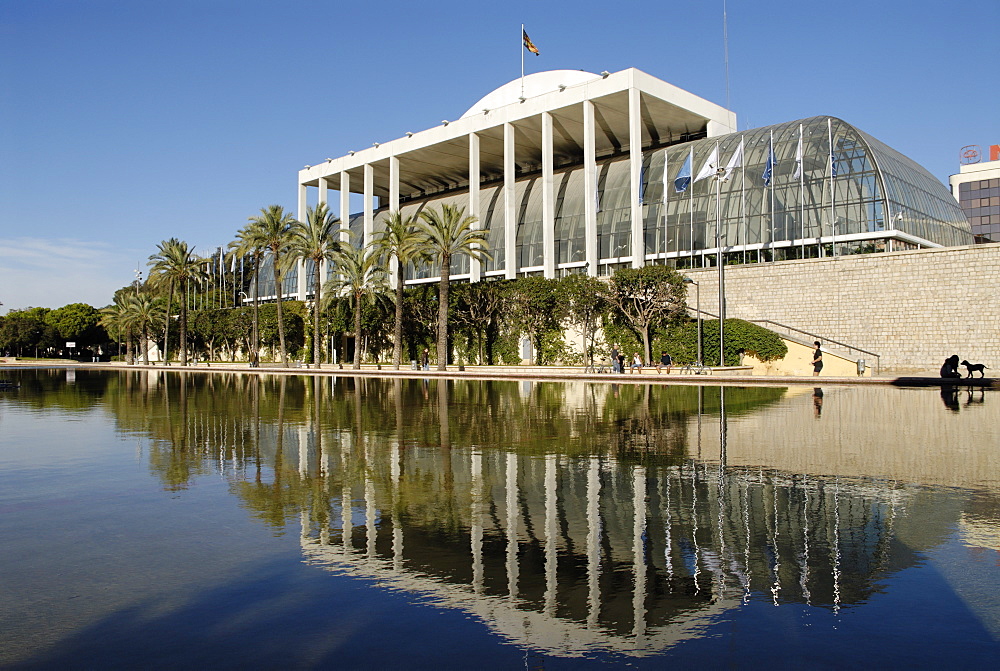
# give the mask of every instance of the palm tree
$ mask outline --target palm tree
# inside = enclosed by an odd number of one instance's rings
[[[361,249],[348,244],[336,255],[337,275],[331,278],[326,285],[327,295],[346,294],[350,296],[353,302],[355,343],[353,369],[360,369],[361,351],[361,329],[362,305],[365,300],[371,300],[388,289],[386,270],[381,265],[381,259],[368,247]]]
[[[448,357],[447,343],[448,339],[447,321],[451,263],[453,256],[466,253],[470,258],[477,260],[488,258],[486,232],[472,227],[477,220],[475,216],[465,216],[465,209],[449,204],[442,204],[439,210],[429,209],[421,212],[422,223],[419,228],[426,237],[426,243],[431,257],[440,264],[438,329],[438,339],[437,350],[439,371],[445,371]]]
[[[146,292],[141,292],[129,297],[124,322],[127,327],[139,335],[144,365],[149,365],[148,351],[149,335],[150,328],[161,320],[164,314],[163,306],[157,298]]]
[[[251,341],[251,351],[247,356],[251,364],[255,364],[260,351],[259,334],[259,271],[264,255],[264,248],[255,232],[255,224],[248,222],[237,234],[235,240],[228,245],[239,258],[251,257],[254,275],[253,282],[253,321]]]
[[[313,262],[314,281],[313,322],[313,341],[314,351],[313,360],[317,369],[321,366],[320,326],[321,286],[321,262],[334,260],[341,247],[339,236],[344,230],[339,226],[340,220],[330,212],[326,203],[319,203],[316,208],[307,208],[306,222],[294,222],[291,233],[290,254],[295,258]]]
[[[115,295],[113,304],[101,309],[100,323],[119,344],[119,355],[120,353],[120,343],[124,340],[126,344],[126,362],[132,363],[132,351],[133,339],[131,330],[127,324],[128,298],[131,290],[122,290]]]
[[[259,216],[248,218],[252,225],[252,234],[254,242],[271,253],[275,288],[277,317],[281,357],[283,366],[288,368],[288,361],[282,307],[282,277],[287,260],[285,256],[289,248],[292,227],[296,220],[290,213],[286,213],[281,205],[270,205],[262,209]]]
[[[401,364],[404,281],[404,270],[410,264],[429,260],[426,236],[420,229],[416,218],[411,216],[403,217],[399,211],[388,212],[384,228],[378,235],[375,242],[383,256],[397,259],[398,273],[395,294],[395,313],[393,359],[394,369],[398,370]]]
[[[186,339],[187,309],[186,290],[190,281],[199,284],[205,279],[204,260],[194,255],[194,247],[189,248],[186,242],[173,238],[158,244],[158,253],[149,256],[149,264],[152,268],[149,279],[152,286],[161,288],[166,284],[168,297],[165,326],[164,361],[168,360],[167,352],[171,301],[175,287],[180,293],[180,335],[181,365],[187,365],[187,343]]]

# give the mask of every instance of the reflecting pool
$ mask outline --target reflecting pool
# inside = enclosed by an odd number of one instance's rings
[[[0,666],[19,668],[499,668],[690,664],[792,667],[995,665],[1000,642],[1000,393],[978,389],[952,392],[884,387],[711,387],[385,379],[156,371],[4,370],[21,388],[0,393]]]

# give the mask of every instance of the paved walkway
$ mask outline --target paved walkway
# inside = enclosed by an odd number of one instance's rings
[[[139,364],[36,361],[17,361],[0,364],[0,372],[19,367],[70,367],[78,369],[161,370],[199,374],[222,372],[249,374],[320,375],[333,376],[469,379],[488,380],[584,381],[597,383],[636,384],[734,385],[739,386],[757,385],[776,386],[801,385],[809,386],[854,385],[930,386],[944,384],[964,385],[971,382],[978,386],[997,386],[997,381],[989,378],[981,379],[942,380],[931,373],[903,376],[896,374],[867,377],[795,376],[766,376],[742,374],[733,369],[714,369],[712,375],[697,375],[683,374],[676,368],[669,374],[657,374],[654,369],[647,369],[643,374],[585,373],[581,367],[515,366],[469,366],[461,371],[456,365],[443,372],[433,368],[429,371],[413,370],[409,365],[395,371],[391,365],[383,366],[365,365],[359,370],[352,369],[350,365],[324,364],[322,368],[308,367],[283,367],[279,364],[263,364],[258,368],[249,368],[245,362],[231,363],[192,364],[185,367],[175,363],[168,366]]]

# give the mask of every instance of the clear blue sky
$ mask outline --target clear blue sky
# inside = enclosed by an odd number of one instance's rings
[[[523,23],[542,55],[525,57],[529,72],[565,68],[595,72],[637,68],[719,104],[726,104],[721,2],[510,2],[360,3],[251,0],[85,0],[0,0],[0,297],[1,311],[30,306],[58,307],[76,300],[103,307],[164,239],[178,236],[204,253],[228,242],[249,217],[271,202],[295,209],[297,172],[302,166],[457,118],[481,96],[520,75],[519,24]],[[943,181],[958,169],[958,149],[966,144],[1000,144],[1000,1],[932,2],[925,1],[751,2],[728,1],[730,101],[743,129],[816,115],[840,116],[919,162]]]

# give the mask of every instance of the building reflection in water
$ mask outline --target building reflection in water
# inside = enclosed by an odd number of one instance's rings
[[[860,477],[842,442],[874,441],[871,429],[842,421],[899,403],[899,390],[826,391],[822,422],[816,422],[812,390],[619,386],[577,384],[461,383],[441,381],[174,375],[152,381],[132,372],[120,382],[139,395],[145,411],[121,407],[121,426],[151,435],[150,464],[168,487],[182,488],[191,474],[213,467],[225,475],[252,515],[280,530],[297,523],[305,561],[333,572],[373,581],[381,588],[404,590],[441,607],[468,611],[511,642],[550,654],[577,655],[600,649],[639,655],[662,651],[680,640],[698,636],[712,619],[753,600],[806,605],[832,612],[866,602],[890,575],[919,561],[920,553],[942,541],[960,522],[981,535],[996,529],[996,506],[984,505],[966,515],[960,499],[903,483],[932,470],[941,450],[904,461],[877,457],[893,466],[877,477]],[[948,412],[932,392],[911,398],[916,416]],[[901,449],[884,436],[879,451]]]

